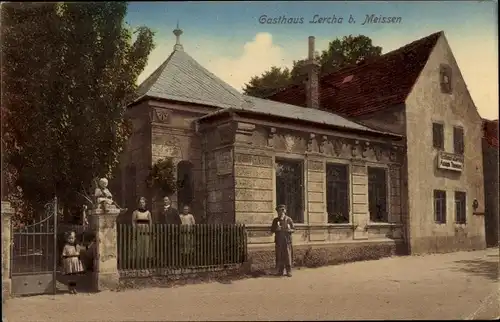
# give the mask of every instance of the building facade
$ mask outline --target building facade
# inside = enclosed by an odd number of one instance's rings
[[[484,136],[482,141],[483,157],[483,163],[485,198],[485,224],[486,242],[488,247],[494,247],[499,245],[499,190],[500,192],[499,183],[500,176],[499,171],[499,139],[498,141],[499,125],[498,120],[493,121],[489,120],[484,120]]]
[[[356,66],[350,66],[321,78],[320,83],[320,104],[324,109],[354,118],[368,126],[393,132],[405,136],[405,154],[401,172],[403,221],[410,253],[444,252],[466,249],[480,249],[485,247],[485,202],[483,176],[482,121],[471,98],[454,57],[443,33],[439,32],[419,40],[369,61],[362,62]],[[272,95],[270,99],[304,106],[304,89],[293,87]]]
[[[374,128],[345,118],[335,113],[318,109],[319,95],[318,63],[314,56],[314,37],[309,38],[308,81],[308,108],[243,95],[210,73],[185,52],[180,42],[181,30],[176,30],[177,42],[171,55],[139,88],[139,98],[127,107],[127,116],[133,124],[133,131],[122,159],[119,172],[114,181],[119,193],[119,202],[133,210],[138,196],[145,196],[152,202],[153,218],[157,222],[162,202],[146,184],[151,166],[160,159],[171,158],[176,166],[177,180],[183,182],[176,194],[171,196],[175,206],[190,205],[198,223],[243,223],[247,225],[250,248],[255,252],[260,252],[262,261],[272,266],[273,239],[269,229],[277,204],[286,204],[290,215],[297,224],[297,232],[294,236],[295,256],[309,256],[309,247],[321,248],[331,255],[328,262],[334,262],[341,258],[362,259],[391,255],[404,240],[404,220],[402,178],[405,148],[404,135]]]

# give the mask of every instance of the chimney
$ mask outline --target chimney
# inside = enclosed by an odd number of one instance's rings
[[[320,66],[318,58],[318,55],[315,51],[315,36],[309,36],[308,43],[308,58],[306,63],[306,67],[308,78],[306,84],[306,93],[307,107],[312,108],[319,109],[319,72]]]

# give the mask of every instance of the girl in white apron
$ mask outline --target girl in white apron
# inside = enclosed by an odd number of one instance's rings
[[[82,263],[80,259],[80,246],[76,242],[76,236],[75,232],[68,232],[66,238],[66,243],[63,249],[62,254],[63,273],[69,277],[68,284],[68,288],[71,294],[76,294],[76,285],[77,275],[84,273],[84,268]]]

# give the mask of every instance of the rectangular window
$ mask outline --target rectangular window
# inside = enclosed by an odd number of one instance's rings
[[[444,125],[440,123],[433,123],[433,147],[437,149],[442,150],[444,149]]]
[[[349,195],[348,191],[349,187],[348,176],[348,166],[340,164],[326,164],[326,193],[327,203],[328,223],[349,223]]]
[[[442,224],[446,223],[446,192],[441,190],[434,190],[434,210],[435,222],[438,223]]]
[[[461,224],[466,224],[466,193],[464,192],[459,191],[455,191],[455,219],[456,223]]]
[[[368,196],[370,217],[370,221],[375,222],[388,222],[387,201],[387,172],[385,168],[373,167],[368,167]]]
[[[464,133],[463,128],[459,127],[455,127],[454,126],[453,131],[454,152],[454,153],[462,155],[464,154]]]
[[[276,158],[275,162],[276,176],[276,199],[277,205],[282,204],[286,205],[287,209],[287,215],[292,218],[293,221],[299,223],[303,223],[304,199],[303,195],[304,191],[303,169],[303,160],[280,159]]]

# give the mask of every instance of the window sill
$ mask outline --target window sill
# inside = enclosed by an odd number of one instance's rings
[[[367,226],[370,227],[392,227],[399,226],[402,225],[398,223],[380,222],[368,222]]]
[[[295,224],[295,227],[298,228],[319,229],[330,228],[351,228],[355,227],[355,225],[351,223],[314,223],[310,224]]]
[[[326,226],[327,227],[330,229],[336,229],[334,228],[341,229],[355,229],[357,226],[355,224],[351,223],[327,223]]]
[[[445,222],[435,222],[435,225],[444,226],[448,224]]]

